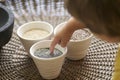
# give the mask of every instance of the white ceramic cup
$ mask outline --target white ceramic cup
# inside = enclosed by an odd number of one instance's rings
[[[55,48],[56,48],[62,52],[63,54],[60,55],[56,57],[48,58],[41,58],[34,55],[34,53],[37,49],[42,48],[46,48],[50,47],[52,41],[50,40],[43,40],[45,41],[40,41],[32,45],[32,47],[30,49],[30,54],[39,71],[40,75],[45,79],[54,79],[58,77],[61,71],[62,66],[64,62],[65,56],[66,58],[67,48],[63,48],[59,45],[56,46]]]
[[[67,47],[68,49],[67,54],[67,58],[71,59],[72,60],[79,60],[85,57],[86,55],[91,42],[91,39],[93,35],[90,31],[91,30],[85,29],[86,30],[90,33],[90,36],[86,37],[85,39],[79,40],[70,40],[68,43]],[[65,27],[63,26],[67,23],[66,22],[62,22],[64,23],[60,23],[59,26],[58,24],[54,30],[54,36],[60,28],[61,27]]]
[[[41,21],[31,21],[33,22],[29,22],[22,25],[17,29],[17,34],[21,41],[21,42],[23,45],[27,53],[28,52],[29,54],[29,50],[32,45],[37,42],[41,40],[47,40],[51,39],[51,38],[53,34],[53,26],[47,22]],[[42,38],[38,39],[28,39],[24,37],[23,36],[24,33],[30,30],[32,30],[33,29],[40,29],[45,30],[49,32],[49,34]],[[33,34],[34,36],[34,33]],[[41,35],[40,34],[40,36],[41,36]]]

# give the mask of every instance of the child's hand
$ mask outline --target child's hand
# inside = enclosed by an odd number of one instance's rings
[[[65,47],[69,41],[74,31],[78,29],[84,28],[85,26],[82,22],[75,20],[77,19],[71,18],[70,18],[66,24],[59,29],[54,37],[53,41],[52,41],[50,49],[51,53],[52,53],[56,44],[59,44],[63,47]]]
[[[62,47],[66,47],[66,46],[70,39],[74,31],[72,31],[66,28],[68,27],[64,26],[60,28],[58,32],[57,30],[57,32],[53,39],[50,50],[52,53],[56,44],[60,44]]]

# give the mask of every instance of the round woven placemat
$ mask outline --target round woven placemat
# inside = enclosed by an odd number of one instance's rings
[[[15,22],[14,31],[11,39],[8,44],[5,45],[0,51],[0,80],[43,80],[38,71],[33,61],[28,55],[25,51],[19,39],[16,34],[16,29],[21,25],[27,22],[32,21],[39,20],[46,21],[50,23],[55,27],[58,24],[65,21],[69,18],[69,16],[65,10],[63,10],[63,2],[60,2],[63,0],[5,0],[7,1],[6,3],[8,7],[12,10],[15,16]],[[118,45],[117,43],[109,43],[101,40],[95,37],[93,37],[91,43],[91,44],[88,50],[86,57],[82,59],[77,61],[73,61],[66,58],[65,61],[65,62],[62,68],[61,73],[57,79],[54,80],[111,80],[113,71],[114,71],[114,63],[117,51]],[[45,9],[49,9],[47,10],[45,12]],[[51,7],[50,8],[50,9],[47,8]],[[60,13],[63,12],[65,13]]]
[[[114,67],[114,62],[118,46],[117,44],[109,43],[103,41],[94,37],[93,38],[91,44],[91,45],[88,50],[87,56],[86,57],[82,59],[77,61],[73,61],[66,58],[65,62],[62,69],[60,76],[56,79],[54,80],[111,80],[112,75]],[[33,61],[28,55],[25,51],[15,32],[14,32],[12,37],[9,43],[4,46],[1,50],[0,55],[0,80],[43,80],[40,75]]]

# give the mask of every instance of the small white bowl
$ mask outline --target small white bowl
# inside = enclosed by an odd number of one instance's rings
[[[39,41],[44,40],[50,40],[53,34],[53,26],[47,22],[41,21],[31,21],[33,22],[29,22],[22,25],[18,28],[17,33],[18,37],[19,37],[26,51],[29,53],[29,48],[30,50],[31,45]],[[24,33],[32,29],[36,29],[34,28],[45,30],[49,32],[49,34],[42,38],[38,39],[32,39],[24,38],[23,35]],[[34,36],[34,33],[33,34]]]
[[[56,57],[48,58],[41,58],[34,55],[34,54],[37,49],[44,48],[50,48],[50,47],[52,40],[43,40],[45,41],[40,41],[32,45],[32,47],[30,49],[30,54],[38,69],[41,76],[45,79],[53,79],[58,77],[61,71],[62,66],[64,62],[64,60],[66,56],[67,51],[67,47],[64,48],[59,45],[56,45],[55,49],[56,48],[62,52],[62,54]]]
[[[70,40],[67,46],[68,48],[68,50],[67,57],[72,60],[79,60],[85,57],[87,53],[87,51],[89,47],[91,42],[91,37],[92,39],[93,35],[90,30],[86,29],[84,30],[88,30],[86,31],[90,33],[90,35],[89,36],[83,39],[79,40]],[[60,28],[61,27],[65,27],[63,26],[67,23],[65,22],[64,22],[60,24],[55,27],[54,32],[54,36]]]

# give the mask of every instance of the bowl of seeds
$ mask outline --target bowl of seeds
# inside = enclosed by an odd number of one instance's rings
[[[91,39],[93,36],[92,32],[88,29],[87,28],[83,28],[83,29],[76,30],[72,35],[70,40],[67,45],[68,49],[67,56],[68,59],[75,60],[79,60],[85,57],[87,53],[87,51],[90,45],[91,41]],[[54,32],[54,36],[62,26],[63,28],[66,23],[67,22],[65,22],[59,24],[55,27]]]
[[[66,56],[67,51],[67,47],[64,48],[59,45],[56,45],[56,46],[53,52],[51,54],[50,52],[50,48],[49,50],[52,40],[43,40],[41,41],[40,41],[32,45],[30,49],[30,54],[38,69],[41,76],[45,79],[54,79],[58,77],[61,71],[62,65],[64,64],[64,60]]]

